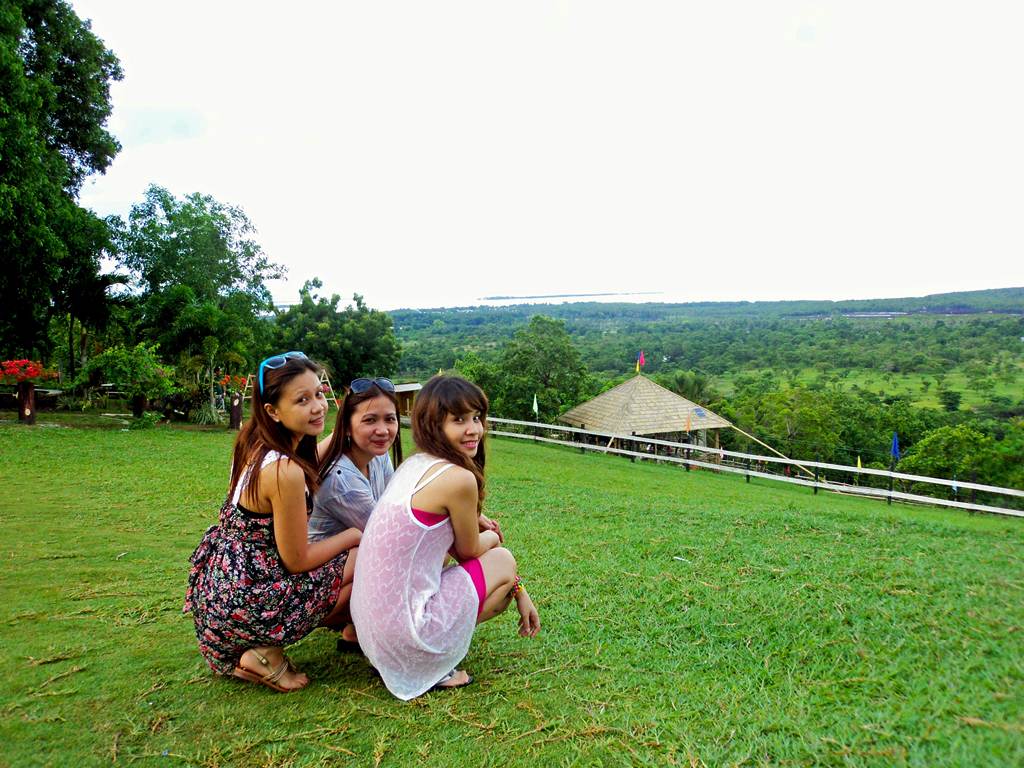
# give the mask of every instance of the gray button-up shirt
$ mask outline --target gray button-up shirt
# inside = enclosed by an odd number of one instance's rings
[[[315,496],[313,512],[308,522],[309,541],[319,540],[353,527],[363,531],[374,506],[395,472],[389,454],[372,458],[369,467],[369,480],[365,477],[348,457],[343,455],[334,463]]]

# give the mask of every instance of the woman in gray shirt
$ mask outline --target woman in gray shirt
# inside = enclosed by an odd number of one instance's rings
[[[399,432],[398,403],[393,383],[385,378],[360,378],[353,381],[339,411],[335,427],[321,462],[321,484],[315,496],[314,507],[308,526],[310,540],[319,540],[349,528],[364,529],[373,507],[394,473],[389,451]]]

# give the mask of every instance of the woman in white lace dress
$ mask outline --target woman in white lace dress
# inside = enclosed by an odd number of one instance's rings
[[[376,506],[363,535],[355,571],[351,610],[361,647],[389,690],[404,701],[435,688],[454,688],[473,682],[465,671],[454,669],[467,653],[475,626],[503,612],[514,599],[520,615],[519,634],[533,637],[541,627],[535,606],[520,582],[512,554],[501,545],[501,533],[496,523],[480,513],[484,494],[484,435],[488,403],[481,389],[459,377],[436,376],[418,393],[412,416],[412,433],[419,452],[401,465]],[[460,562],[444,567],[449,552]]]

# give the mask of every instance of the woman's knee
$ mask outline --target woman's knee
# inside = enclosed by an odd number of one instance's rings
[[[488,557],[492,559],[503,567],[510,569],[514,574],[516,567],[516,561],[510,550],[502,546],[498,546],[486,552],[483,556]]]
[[[510,551],[503,547],[497,547],[486,552],[479,558],[482,566],[487,576],[488,587],[492,589],[503,583],[510,583],[514,580],[516,573],[516,560]]]

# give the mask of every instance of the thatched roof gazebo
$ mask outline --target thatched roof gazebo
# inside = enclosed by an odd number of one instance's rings
[[[706,431],[734,427],[729,421],[657,384],[639,373],[625,382],[566,412],[557,420],[575,427],[619,435],[661,435],[698,433],[700,439],[692,441],[706,445]],[[715,431],[715,446],[719,444]]]

